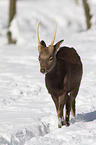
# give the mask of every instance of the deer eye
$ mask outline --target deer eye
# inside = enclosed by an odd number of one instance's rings
[[[51,57],[50,56],[49,61],[52,61],[53,59],[53,57]]]

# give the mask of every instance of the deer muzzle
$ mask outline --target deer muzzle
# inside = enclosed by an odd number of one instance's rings
[[[44,74],[48,71],[47,70],[45,67],[41,67],[40,72]]]

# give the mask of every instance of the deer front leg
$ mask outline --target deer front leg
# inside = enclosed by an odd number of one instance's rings
[[[55,104],[56,110],[58,113],[58,97],[52,96],[51,96]]]
[[[63,124],[62,122],[64,121],[61,119],[65,119],[63,117],[63,111],[64,105],[66,102],[66,93],[62,94],[64,95],[59,96],[58,101],[58,128],[61,128]]]

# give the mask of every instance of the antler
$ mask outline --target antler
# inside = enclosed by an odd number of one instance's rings
[[[39,28],[40,18],[37,24],[37,34],[38,46],[42,45],[40,43],[39,34],[38,28],[39,30]]]
[[[39,37],[39,29],[38,31],[39,28],[40,18],[37,24],[37,36],[38,44],[38,48],[39,52],[41,50],[39,49],[41,45]],[[56,34],[56,22],[54,18],[55,27],[53,39],[51,45],[52,46],[53,46]]]
[[[56,22],[54,18],[55,27],[53,39],[51,45],[52,46],[53,46],[56,34]]]

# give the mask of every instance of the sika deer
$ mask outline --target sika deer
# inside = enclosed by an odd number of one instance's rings
[[[37,25],[37,31],[38,47],[39,55],[40,69],[41,73],[45,74],[45,82],[49,93],[50,93],[55,104],[58,116],[58,127],[61,128],[63,124],[64,125],[69,126],[69,121],[70,111],[74,117],[75,115],[75,99],[77,95],[79,88],[82,76],[82,63],[79,56],[74,48],[65,47],[60,47],[60,44],[64,41],[62,40],[53,45],[54,43],[56,32],[56,21],[55,24],[55,30],[53,39],[51,45],[50,45],[47,47],[45,42],[43,40],[40,42],[38,30],[40,21],[39,21]],[[65,119],[63,116],[63,109],[65,105],[66,110]]]

